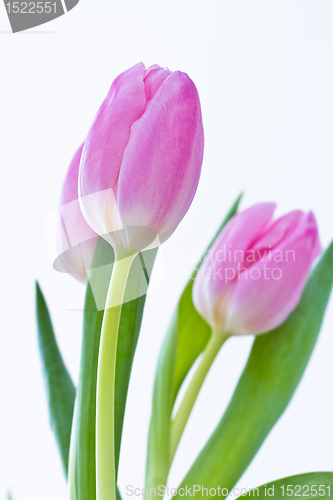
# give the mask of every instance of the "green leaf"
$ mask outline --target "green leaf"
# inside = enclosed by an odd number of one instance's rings
[[[83,329],[79,380],[77,388],[76,409],[74,432],[74,472],[75,498],[80,500],[87,499],[94,500],[96,496],[95,455],[95,426],[97,366],[100,335],[104,311],[97,309],[91,285],[88,280],[86,291],[83,321]],[[108,266],[102,266],[112,250],[109,244],[103,239],[99,238],[93,261],[93,272],[99,274],[101,267],[110,274]]]
[[[75,486],[76,498],[80,500],[96,500],[95,453],[96,388],[99,344],[104,311],[97,309],[95,299],[100,303],[105,303],[107,287],[111,277],[113,257],[112,247],[101,238],[99,238],[93,262],[90,280],[87,285],[84,310],[83,337],[79,382],[77,390],[75,433]],[[118,467],[121,439],[127,393],[135,350],[141,324],[145,299],[145,295],[123,304],[121,313],[117,352],[115,394],[115,443],[116,467]],[[151,271],[156,254],[156,250],[149,250],[136,258],[131,269],[125,293],[125,300],[130,296],[138,295],[146,290],[147,282],[141,259],[143,259],[149,275]],[[118,490],[117,497],[121,498]]]
[[[70,376],[64,363],[56,341],[49,312],[43,295],[38,283],[36,283],[36,311],[39,348],[41,357],[46,388],[51,425],[53,431],[57,442],[65,475],[67,476],[70,438],[73,414],[75,395],[75,388]]]
[[[146,486],[150,488],[165,484],[170,466],[169,450],[170,446],[170,422],[172,411],[177,394],[186,376],[196,359],[204,349],[211,335],[211,328],[197,312],[192,302],[192,288],[196,274],[205,255],[203,255],[193,272],[181,296],[163,344],[159,358],[155,378],[153,394],[152,412],[149,435],[146,474]],[[225,225],[236,213],[241,199],[241,194],[231,208],[207,249],[209,250]]]
[[[314,473],[309,473],[292,476],[273,481],[252,490],[244,497],[253,497],[266,500],[271,496],[276,500],[302,496],[300,497],[308,496],[312,498],[320,498],[324,500],[329,500],[331,496],[333,484],[333,472],[312,472]],[[319,487],[321,488],[319,492]]]
[[[177,353],[177,336],[171,328],[165,338],[160,353],[155,378],[153,392],[153,400],[148,442],[146,472],[146,488],[156,488],[156,492],[160,484],[165,486],[170,466],[169,450],[170,448],[170,420],[174,401],[172,395]]]
[[[333,242],[326,251],[310,275],[299,304],[283,325],[271,332],[257,337],[254,342],[248,361],[224,416],[182,483],[184,485],[202,484],[210,488],[220,484],[230,490],[242,475],[250,463],[268,434],[288,405],[302,377],[316,343],[333,283]]]

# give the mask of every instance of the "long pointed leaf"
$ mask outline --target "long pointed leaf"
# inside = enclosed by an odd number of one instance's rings
[[[70,376],[64,363],[57,344],[49,312],[43,295],[38,283],[36,283],[36,311],[39,347],[42,363],[50,416],[51,426],[57,442],[65,475],[67,475],[70,438],[73,414],[75,395],[75,388]]]
[[[256,338],[246,366],[240,379],[230,403],[221,421],[185,478],[182,485],[202,484],[209,488],[222,485],[230,490],[242,475],[250,463],[268,434],[288,405],[302,377],[316,343],[333,283],[333,242],[311,273],[299,304],[283,325],[271,332]]]

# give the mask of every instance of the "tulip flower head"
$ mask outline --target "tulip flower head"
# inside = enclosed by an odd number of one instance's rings
[[[172,234],[188,210],[197,188],[201,171],[204,141],[200,102],[197,90],[193,82],[184,72],[167,70],[155,64],[146,70],[142,62],[118,76],[114,81],[92,124],[85,142],[79,173],[79,196],[81,208],[85,218],[92,228],[111,243],[118,258],[144,249],[155,239],[162,243]]]
[[[56,242],[56,254],[59,256],[54,264],[55,268],[60,271],[69,273],[76,278],[85,283],[87,279],[87,270],[89,270],[97,243],[98,236],[87,223],[82,214],[79,203],[78,196],[78,178],[80,161],[83,148],[83,143],[74,156],[71,162],[63,185],[60,202],[58,222],[56,230],[57,235]]]
[[[203,157],[203,130],[200,103],[196,87],[187,75],[178,71],[173,72],[155,65],[145,70],[143,63],[139,63],[117,77],[112,84],[109,93],[99,109],[86,138],[79,170],[79,199],[83,215],[92,229],[110,243],[114,249],[115,261],[106,300],[100,340],[96,395],[96,495],[98,499],[116,498],[114,427],[114,412],[115,362],[117,354],[117,335],[120,325],[121,308],[115,306],[122,305],[130,266],[137,253],[165,241],[174,231],[186,213],[192,201],[198,185]]]
[[[261,334],[273,329],[283,323],[299,302],[312,264],[321,252],[321,248],[316,221],[312,212],[306,214],[301,211],[293,211],[273,221],[273,214],[276,206],[272,203],[260,203],[233,217],[221,232],[199,269],[193,288],[193,300],[198,311],[214,329],[230,335]]]

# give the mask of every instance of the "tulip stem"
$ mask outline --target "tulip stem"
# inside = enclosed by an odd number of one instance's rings
[[[115,458],[114,441],[114,413],[115,379],[117,344],[122,304],[129,271],[135,255],[119,260],[115,260],[107,297],[101,332],[98,364],[96,406],[96,500],[116,500]]]
[[[170,465],[171,465],[185,427],[194,405],[203,383],[214,360],[220,349],[229,336],[216,330],[212,330],[212,335],[203,352],[201,360],[196,370],[175,416],[171,423],[170,450]]]

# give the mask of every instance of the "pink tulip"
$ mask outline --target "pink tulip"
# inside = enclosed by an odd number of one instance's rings
[[[275,220],[272,218],[276,205],[272,203],[260,203],[233,217],[221,232],[200,268],[193,289],[193,300],[198,311],[214,329],[233,335],[260,334],[273,329],[283,323],[299,302],[312,264],[321,252],[321,248],[316,221],[312,211],[307,214],[300,211],[293,211]]]
[[[56,269],[72,274],[76,278],[83,282],[87,281],[87,271],[90,267],[96,246],[98,236],[87,223],[82,214],[79,203],[78,196],[78,175],[81,156],[84,144],[82,144],[76,153],[71,162],[63,185],[60,202],[58,223],[57,228],[57,242],[56,240],[58,258],[55,264]]]
[[[95,231],[110,241],[117,254],[140,251],[157,235],[160,243],[164,242],[175,230],[189,208],[197,188],[201,171],[204,141],[200,103],[197,90],[191,79],[184,73],[170,70],[154,65],[146,70],[143,63],[138,63],[115,79],[93,122],[85,142],[79,174],[79,192],[81,208],[86,220]],[[152,232],[149,237],[142,228],[151,228]]]

